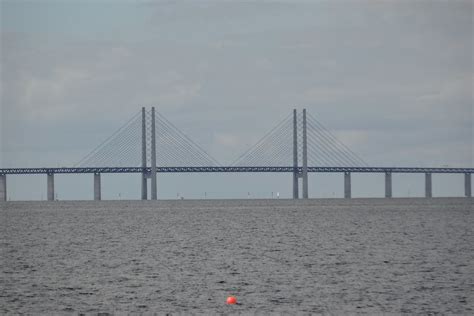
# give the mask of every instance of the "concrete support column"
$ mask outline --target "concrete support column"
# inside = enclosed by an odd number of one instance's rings
[[[299,197],[298,180],[298,156],[297,135],[297,113],[295,108],[293,111],[293,169],[293,199],[298,199]]]
[[[156,138],[155,131],[155,109],[156,108],[152,107],[152,113],[151,134],[151,199],[153,200],[157,200],[157,175],[156,170],[157,172],[156,165],[156,141],[155,136]]]
[[[146,167],[147,162],[146,145],[146,114],[145,109],[146,108],[142,107],[142,168],[144,168],[141,175],[141,199],[143,200],[147,200],[147,178]]]
[[[427,198],[431,198],[432,196],[432,178],[431,173],[425,173],[425,197]]]
[[[347,198],[351,198],[351,173],[349,172],[345,172],[344,175],[344,197]]]
[[[94,173],[94,200],[101,200],[101,177],[100,173]]]
[[[472,196],[471,187],[471,175],[470,173],[466,173],[464,174],[465,182],[465,195],[466,197],[470,197]]]
[[[392,198],[392,173],[390,172],[386,172],[385,175],[385,198]]]
[[[54,201],[54,173],[48,173],[47,176],[47,200],[50,201]]]
[[[0,202],[3,201],[7,201],[7,188],[6,175],[2,174],[0,174]]]
[[[307,129],[306,118],[306,109],[303,109],[303,151],[302,155],[303,161],[302,175],[303,181],[303,197],[304,199],[308,199],[308,176],[307,155],[307,132],[306,127]]]

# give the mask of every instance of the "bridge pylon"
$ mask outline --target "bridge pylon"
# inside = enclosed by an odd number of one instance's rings
[[[141,199],[143,200],[147,200],[147,179],[148,177],[146,169],[147,167],[147,154],[146,127],[146,114],[145,107],[142,107],[142,168],[143,168],[141,176]]]
[[[302,166],[303,192],[303,197],[304,199],[308,199],[308,172],[307,151],[307,130],[306,113],[306,109],[303,109],[303,145],[302,156],[302,160],[303,168]]]
[[[156,142],[155,121],[155,109],[156,108],[152,107],[152,111],[151,117],[152,115],[151,130],[151,199],[153,200],[157,200],[157,175],[156,154]]]
[[[298,167],[298,145],[297,124],[297,111],[295,108],[293,111],[293,199],[298,199],[299,197],[299,185],[298,180],[299,176]]]
[[[302,169],[300,173],[299,168],[298,145],[298,126],[297,111],[295,108],[293,111],[293,199],[299,199],[299,178],[302,178],[302,182],[303,198],[306,199],[309,197],[308,190],[308,171],[307,138],[307,128],[306,113],[306,109],[303,109],[302,132]]]

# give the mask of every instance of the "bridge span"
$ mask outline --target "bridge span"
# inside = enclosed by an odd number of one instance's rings
[[[425,173],[425,197],[432,197],[432,174],[464,174],[464,196],[472,197],[471,178],[474,168],[426,167],[371,167],[345,145],[340,142],[315,119],[307,116],[305,108],[300,116],[294,109],[293,115],[286,118],[252,147],[229,166],[221,166],[219,163],[162,116],[155,116],[155,108],[148,112],[142,107],[141,118],[137,115],[110,138],[95,149],[74,167],[48,168],[0,168],[0,201],[7,201],[7,175],[43,174],[47,175],[47,200],[54,200],[54,174],[93,174],[95,200],[101,200],[101,174],[120,173],[141,173],[141,199],[148,200],[147,193],[148,179],[151,179],[151,199],[157,199],[157,173],[291,173],[293,181],[293,199],[299,199],[299,179],[302,179],[302,198],[308,198],[308,173],[344,173],[344,198],[351,198],[351,173],[385,173],[385,198],[392,198],[392,173]],[[135,166],[126,166],[133,158]]]
[[[474,173],[474,168],[440,168],[436,167],[432,168],[426,167],[308,167],[307,171],[313,173],[343,173],[347,172],[356,173],[438,173],[443,174],[468,173],[466,174]],[[249,173],[291,173],[296,172],[300,173],[303,171],[302,167],[280,166],[269,167],[265,166],[216,166],[188,167],[183,166],[179,167],[156,167],[156,173],[240,173],[244,172]],[[74,167],[48,168],[8,168],[0,169],[0,174],[6,175],[31,174],[73,174],[96,173],[151,173],[151,167],[141,168],[143,167]]]

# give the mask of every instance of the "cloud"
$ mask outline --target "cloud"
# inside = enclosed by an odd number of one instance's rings
[[[234,135],[225,134],[219,133],[221,134],[217,134],[215,138],[217,145],[224,147],[234,147],[242,145],[244,143],[238,136]]]
[[[1,43],[2,152],[9,152],[8,161],[4,158],[1,164],[15,165],[20,155],[32,165],[39,159],[38,144],[47,152],[56,148],[54,160],[76,161],[143,107],[154,107],[221,161],[232,161],[286,116],[295,108],[305,108],[368,162],[375,164],[402,162],[406,164],[439,163],[430,157],[439,149],[438,161],[472,164],[473,76],[472,1],[442,2],[330,2],[266,2],[250,3],[228,2],[170,2],[136,6],[132,3],[120,5],[122,21],[91,3],[77,16],[61,5],[62,22],[71,14],[77,23],[55,25],[52,18],[47,31],[30,23],[21,23],[2,18]],[[49,10],[54,3],[44,5],[35,20],[41,21]],[[57,164],[47,154],[41,162]],[[6,7],[2,17],[11,13]],[[81,16],[92,17],[87,22]]]
[[[76,111],[74,107],[74,103],[67,102],[67,98],[71,91],[79,87],[90,78],[90,74],[82,69],[66,68],[58,68],[54,70],[49,78],[43,78],[30,76],[23,81],[22,89],[18,93],[20,99],[18,104],[22,112],[29,116],[28,118],[34,120],[57,120],[70,115],[69,113]]]
[[[369,134],[367,131],[357,130],[338,130],[333,133],[336,137],[339,140],[343,143],[350,148],[357,148],[362,145],[366,145],[369,141]]]

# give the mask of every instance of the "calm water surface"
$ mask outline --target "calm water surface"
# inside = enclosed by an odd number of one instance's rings
[[[322,313],[421,313],[474,314],[474,225],[473,198],[437,198],[433,199],[370,199],[293,201],[289,200],[139,201],[66,202],[7,202],[0,205],[1,240],[0,313],[154,313],[212,314],[231,313],[284,313],[299,314]],[[231,307],[225,304],[227,295],[236,295],[240,304]]]

